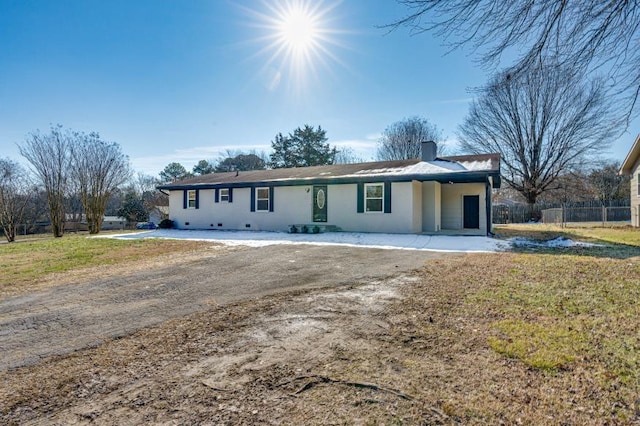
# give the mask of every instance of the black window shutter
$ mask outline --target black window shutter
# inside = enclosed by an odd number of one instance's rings
[[[272,186],[270,187],[269,188],[269,211],[272,212],[274,211],[274,187]]]
[[[215,190],[214,198],[214,202],[217,203],[219,202],[219,190],[217,187]]]
[[[196,190],[195,195],[195,208],[198,209],[199,209],[199,190]]]
[[[233,188],[229,188],[228,191],[228,201],[229,203],[233,202]]]
[[[188,196],[188,192],[187,190],[183,190],[183,209],[187,209]]]
[[[389,181],[385,181],[384,184],[384,213],[391,213],[391,182]]]
[[[256,195],[254,186],[253,188],[252,186],[250,189],[250,201],[251,205],[250,206],[250,210],[251,212],[255,212]]]
[[[357,183],[357,213],[364,213],[364,183],[359,182],[361,183]]]

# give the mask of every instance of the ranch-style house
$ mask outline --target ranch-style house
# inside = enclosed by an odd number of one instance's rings
[[[169,217],[178,229],[193,229],[283,231],[339,230],[354,232],[415,233],[464,235],[486,235],[492,232],[491,203],[491,189],[500,187],[500,155],[495,154],[437,157],[435,142],[422,142],[422,158],[418,159],[237,172],[213,173],[159,186],[158,189],[169,193]]]

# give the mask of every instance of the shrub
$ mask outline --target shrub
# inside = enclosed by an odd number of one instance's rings
[[[174,227],[174,223],[172,220],[168,219],[163,219],[158,225],[159,228],[164,229],[170,229]]]

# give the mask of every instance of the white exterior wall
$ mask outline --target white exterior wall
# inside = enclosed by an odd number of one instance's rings
[[[214,202],[215,191],[211,189],[199,190],[199,208],[183,209],[183,190],[170,191],[170,217],[179,229],[219,229],[287,231],[292,224],[312,224],[312,185],[305,186],[274,187],[274,212],[250,212],[250,188],[233,188],[233,203]],[[336,225],[344,231],[367,232],[416,233],[415,213],[413,205],[413,183],[392,183],[391,208],[392,213],[357,213],[357,184],[327,185],[327,207],[328,221],[318,225]]]
[[[440,231],[442,227],[441,220],[441,184],[438,182],[422,182],[422,231],[432,233]]]
[[[215,189],[199,190],[199,208],[183,209],[183,190],[171,191],[170,196],[170,217],[179,229],[199,229],[287,231],[290,224],[311,223],[312,216],[311,191],[305,191],[310,186],[297,186],[293,187],[274,187],[274,194],[274,212],[259,211],[251,212],[251,188],[234,188],[232,202],[221,202],[215,203]]]
[[[411,182],[394,183],[391,189],[391,213],[371,212],[357,213],[357,184],[332,185],[328,186],[328,224],[336,225],[344,231],[361,232],[408,233],[414,232],[413,197],[413,186]],[[373,181],[369,183],[379,183]]]
[[[484,183],[463,183],[459,184],[441,184],[441,223],[443,231],[449,230],[464,231],[470,234],[483,235],[487,235],[486,224],[486,192]],[[479,230],[469,230],[463,228],[463,195],[479,195]]]
[[[630,189],[631,222],[634,227],[640,227],[640,190],[638,186],[640,179],[640,158],[634,166],[630,181],[631,188]]]
[[[480,230],[464,230],[464,233],[486,235],[486,203],[485,184],[479,183],[442,185],[436,182],[393,182],[391,194],[391,213],[357,213],[357,184],[327,185],[327,222],[318,225],[335,225],[344,231],[361,232],[406,233],[463,231],[463,195],[480,195],[479,218]],[[233,188],[232,203],[214,201],[215,190],[209,189],[199,191],[199,208],[183,209],[183,190],[170,191],[169,217],[179,229],[199,229],[287,231],[292,224],[312,224],[312,184],[302,186],[274,187],[274,212],[250,212],[251,188]]]
[[[423,197],[422,182],[416,181],[412,181],[413,199],[413,233],[421,233],[423,230]]]

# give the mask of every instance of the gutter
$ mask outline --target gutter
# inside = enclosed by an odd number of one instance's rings
[[[410,174],[398,176],[383,176],[369,175],[360,177],[306,178],[300,178],[256,181],[252,182],[229,182],[207,183],[178,184],[162,185],[156,188],[161,191],[166,190],[212,189],[219,188],[245,188],[265,186],[291,186],[345,184],[379,182],[401,182],[422,181],[437,181],[441,183],[463,183],[472,182],[481,183],[486,182],[488,176],[492,176],[494,179],[493,187],[500,187],[500,178],[499,171],[472,171],[470,172],[458,172],[429,175],[419,174]]]

